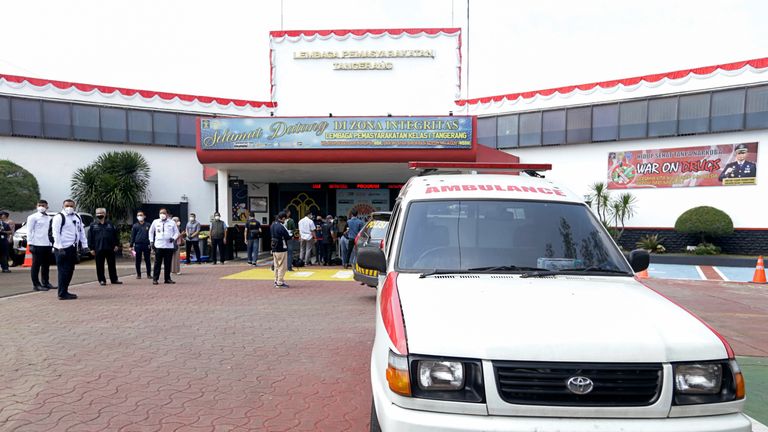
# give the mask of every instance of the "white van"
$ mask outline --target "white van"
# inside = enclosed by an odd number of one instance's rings
[[[395,204],[384,247],[360,250],[358,265],[381,273],[377,297],[375,339],[371,359],[372,404],[371,431],[643,431],[652,432],[751,431],[751,421],[741,413],[745,397],[744,381],[729,344],[706,323],[637,280],[633,274],[647,268],[650,259],[646,251],[632,251],[628,261],[579,196],[547,180],[523,175],[435,175],[413,177],[403,188]]]

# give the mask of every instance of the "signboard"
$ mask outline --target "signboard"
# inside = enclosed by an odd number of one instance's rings
[[[390,211],[389,198],[389,190],[385,189],[348,189],[346,190],[338,190],[336,194],[336,210],[339,215],[351,217],[351,210],[356,208],[359,217],[363,218],[373,212],[378,211]]]
[[[433,148],[470,149],[472,144],[472,116],[446,116],[442,117],[339,117],[319,118],[315,117],[299,118],[201,118],[199,139],[201,150],[278,149],[356,149]]]
[[[748,143],[632,151],[610,152],[608,158],[608,189],[645,188],[756,185],[757,168],[756,164],[758,147],[758,142]]]

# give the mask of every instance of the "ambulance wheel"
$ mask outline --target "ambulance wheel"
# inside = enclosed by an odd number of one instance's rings
[[[372,399],[371,409],[370,428],[370,432],[380,432],[382,431],[377,417],[375,406],[375,405]]]

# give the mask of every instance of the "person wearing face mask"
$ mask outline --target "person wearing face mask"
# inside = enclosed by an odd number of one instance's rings
[[[191,264],[191,254],[193,247],[195,252],[196,261],[197,265],[201,263],[201,257],[199,243],[199,236],[201,229],[201,224],[196,220],[196,216],[194,213],[190,213],[185,229],[186,235],[186,263],[187,265]]]
[[[8,260],[10,252],[10,238],[11,240],[14,232],[13,227],[8,221],[8,213],[4,211],[0,211],[0,268],[2,268],[2,273],[11,273],[8,264]]]
[[[37,211],[29,216],[26,223],[27,231],[27,240],[32,256],[31,278],[34,291],[46,291],[50,289],[56,289],[49,282],[49,273],[52,250],[52,245],[48,236],[51,218],[47,213],[48,207],[47,201],[40,199],[37,204]],[[39,278],[42,277],[42,284]]]
[[[184,246],[185,238],[184,240],[185,234],[182,230],[179,236],[176,240],[174,252],[172,259],[171,266],[171,272],[177,275],[181,275],[180,262],[180,255],[181,247]],[[181,229],[181,221],[176,215],[171,218],[179,230]]]
[[[151,278],[150,245],[149,235],[150,223],[145,220],[145,215],[143,211],[138,211],[136,218],[138,222],[132,225],[130,245],[135,254],[136,279],[141,279],[141,268],[142,256],[144,260],[146,269],[146,275],[148,279]]]
[[[89,250],[83,224],[80,218],[75,212],[75,201],[68,199],[63,202],[63,211],[52,218],[51,231],[58,273],[58,299],[63,300],[72,300],[78,298],[75,294],[69,293],[68,288],[74,273],[75,266],[79,259],[78,244],[85,253]]]
[[[225,246],[227,242],[227,224],[221,220],[220,214],[217,211],[214,215],[214,219],[210,225],[211,253],[212,263],[216,266],[217,256],[217,248],[221,256],[221,263],[223,264],[225,260]]]
[[[106,218],[107,213],[105,208],[97,208],[95,212],[96,222],[90,228],[88,235],[88,243],[91,247],[91,255],[95,257],[97,278],[101,286],[106,286],[106,278],[104,272],[104,263],[106,259],[111,284],[123,284],[118,279],[116,267],[115,253],[119,250],[119,244],[118,231],[111,221]]]
[[[176,284],[171,278],[171,271],[172,261],[174,253],[175,243],[180,234],[176,223],[168,217],[168,212],[165,208],[161,208],[159,214],[159,218],[153,221],[149,231],[149,236],[151,244],[155,251],[155,259],[153,277],[153,285],[157,285],[159,279],[161,264],[164,272],[164,283],[169,284]]]

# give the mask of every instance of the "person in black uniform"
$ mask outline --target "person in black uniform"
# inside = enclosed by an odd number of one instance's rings
[[[259,254],[259,244],[261,236],[261,225],[260,223],[252,213],[246,223],[244,236],[247,244],[247,263],[256,266]]]
[[[9,214],[4,211],[0,211],[0,268],[2,268],[2,273],[9,273],[11,272],[8,265],[8,261],[10,254],[10,243],[13,234],[13,230],[9,223],[5,222]]]
[[[88,243],[91,247],[91,255],[95,257],[97,277],[100,285],[106,285],[106,280],[104,272],[104,262],[106,259],[111,284],[123,284],[118,279],[116,267],[115,254],[119,249],[118,229],[110,221],[106,219],[106,208],[97,208],[95,213],[96,217],[96,223],[92,224],[88,233]]]
[[[145,220],[145,215],[143,211],[139,211],[137,214],[137,222],[132,227],[130,246],[134,250],[135,256],[136,278],[141,280],[141,267],[142,257],[143,257],[145,264],[147,278],[151,278],[150,242],[149,237],[149,233],[150,223]]]
[[[745,144],[740,144],[735,147],[736,161],[727,164],[720,175],[718,180],[722,181],[727,178],[747,178],[756,177],[756,164],[746,160],[748,153],[748,146]]]

